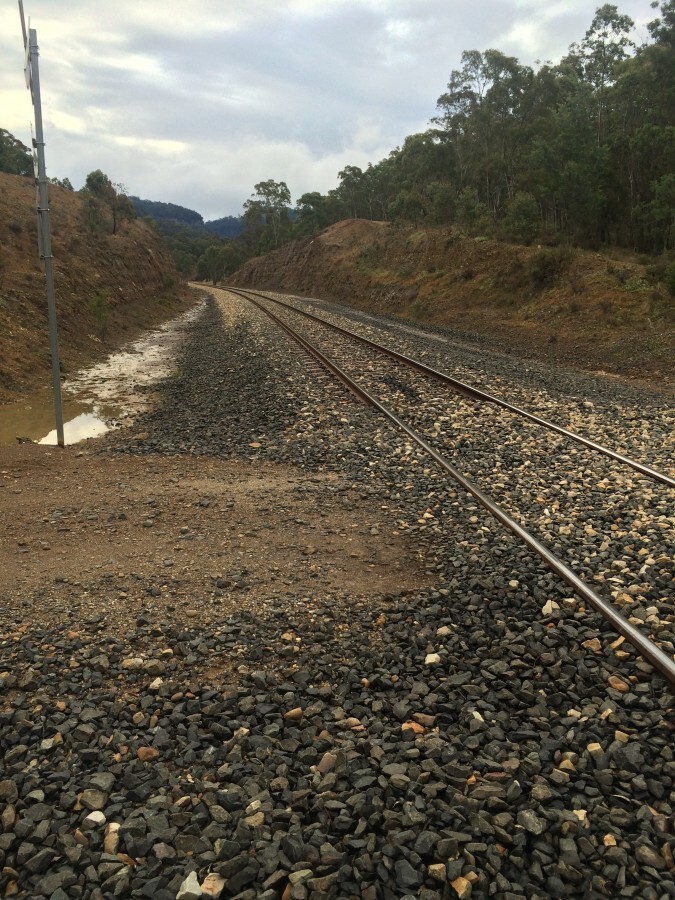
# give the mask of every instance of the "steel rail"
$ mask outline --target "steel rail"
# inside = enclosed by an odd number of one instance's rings
[[[284,332],[304,349],[316,360],[323,366],[353,394],[358,400],[364,401],[360,391],[354,389],[354,384],[348,376],[317,348],[309,342],[277,316],[269,310],[262,304],[250,297],[244,297],[264,312],[277,323]]]
[[[468,493],[476,499],[486,510],[526,544],[532,550],[581,597],[606,619],[615,631],[631,643],[642,657],[658,670],[675,687],[675,661],[633,625],[610,603],[599,595],[568,566],[532,535],[476,485],[465,476],[408,425],[356,382],[330,358],[284,323],[262,304],[241,291],[232,291],[242,296],[282,326],[286,332],[292,332],[300,344],[308,349],[312,347],[312,355],[319,360],[345,384],[350,386],[350,390],[365,402],[371,405],[398,428],[404,432],[419,446]]]
[[[390,356],[394,359],[452,387],[460,393],[468,397],[497,405],[511,412],[558,433],[612,459],[632,468],[639,473],[675,489],[675,479],[650,467],[553,423],[497,397],[458,380],[425,364],[322,318],[278,299],[256,292],[251,292],[261,297],[317,322]]]

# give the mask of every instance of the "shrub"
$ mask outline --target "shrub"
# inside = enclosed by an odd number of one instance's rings
[[[647,277],[652,283],[656,284],[660,282],[665,282],[666,274],[670,265],[666,257],[662,257],[656,261],[646,266],[645,273]]]
[[[644,293],[650,291],[650,285],[646,279],[637,275],[634,275],[627,279],[624,285],[624,289],[632,293]]]
[[[106,337],[107,333],[109,314],[110,310],[109,305],[109,297],[108,293],[105,289],[101,289],[89,299],[88,306],[98,330],[100,339],[104,341]]]
[[[517,192],[515,196],[509,203],[504,217],[501,224],[503,234],[507,239],[526,244],[530,244],[538,234],[541,221],[539,206],[532,194],[525,192]]]
[[[667,269],[665,273],[664,281],[671,294],[675,296],[675,262],[673,262]]]
[[[557,247],[540,249],[532,258],[530,264],[530,276],[534,285],[539,288],[552,284],[570,264],[575,254],[573,248],[568,245],[561,245]]]
[[[477,192],[470,189],[466,189],[458,196],[456,211],[457,220],[464,225],[471,234],[482,234],[489,233],[491,224],[491,218],[489,208],[486,204],[479,200]]]

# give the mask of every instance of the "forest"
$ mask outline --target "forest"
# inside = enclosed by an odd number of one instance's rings
[[[609,3],[599,8],[581,42],[572,46],[559,64],[542,63],[536,71],[495,49],[466,51],[437,102],[437,115],[426,132],[410,136],[386,158],[364,170],[348,165],[339,174],[339,186],[328,194],[306,193],[297,202],[296,232],[309,232],[348,216],[438,224],[460,223],[469,229],[526,242],[546,236],[593,248],[611,244],[654,252],[674,249],[675,231],[675,1],[661,3],[660,14],[649,26],[650,42],[637,48],[630,39],[633,21]],[[250,229],[268,215],[279,216],[279,210],[265,205],[266,197],[259,197],[246,208]],[[266,243],[277,243],[281,229],[266,227]]]

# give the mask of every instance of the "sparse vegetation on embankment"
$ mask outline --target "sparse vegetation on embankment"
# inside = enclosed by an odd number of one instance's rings
[[[63,375],[109,351],[115,345],[134,336],[138,332],[178,312],[188,300],[188,293],[161,238],[143,222],[123,220],[113,235],[107,208],[91,197],[50,184],[51,229],[61,364]],[[34,185],[32,178],[0,173],[0,402],[12,400],[25,391],[49,382],[50,359],[45,278],[38,256]]]
[[[672,360],[675,356],[675,299],[668,286],[668,265],[658,257],[638,257],[616,250],[602,254],[567,246],[526,246],[467,236],[452,228],[423,229],[362,220],[349,220],[333,225],[314,238],[300,239],[270,254],[248,261],[229,282],[237,285],[280,290],[342,302],[361,309],[443,328],[470,339],[473,334],[493,342],[496,347],[527,357],[556,360],[580,368],[667,382],[672,381]]]

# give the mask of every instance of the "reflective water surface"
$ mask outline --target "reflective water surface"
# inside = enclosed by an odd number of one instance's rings
[[[189,323],[200,314],[203,308],[202,302],[188,312],[140,338],[96,365],[77,373],[62,384],[62,397],[65,443],[70,444],[101,435],[111,428],[130,423],[137,414],[148,407],[151,398],[146,388],[172,372],[175,364],[176,349]],[[51,387],[24,397],[18,402],[0,407],[0,445],[8,445],[24,439],[46,444],[56,444],[56,427]]]
[[[12,444],[17,440],[27,439],[47,444],[56,444],[55,418],[51,388],[29,396],[17,403],[0,407],[0,445]],[[63,393],[64,436],[66,443],[72,443],[104,433],[110,426],[106,423],[116,415],[116,409],[89,401],[72,398]]]
[[[93,412],[82,413],[74,418],[64,422],[64,441],[65,445],[76,443],[87,438],[98,436],[109,430],[109,426],[104,418],[99,415],[98,409],[96,406]],[[40,444],[57,444],[57,432],[55,428],[39,441]]]

